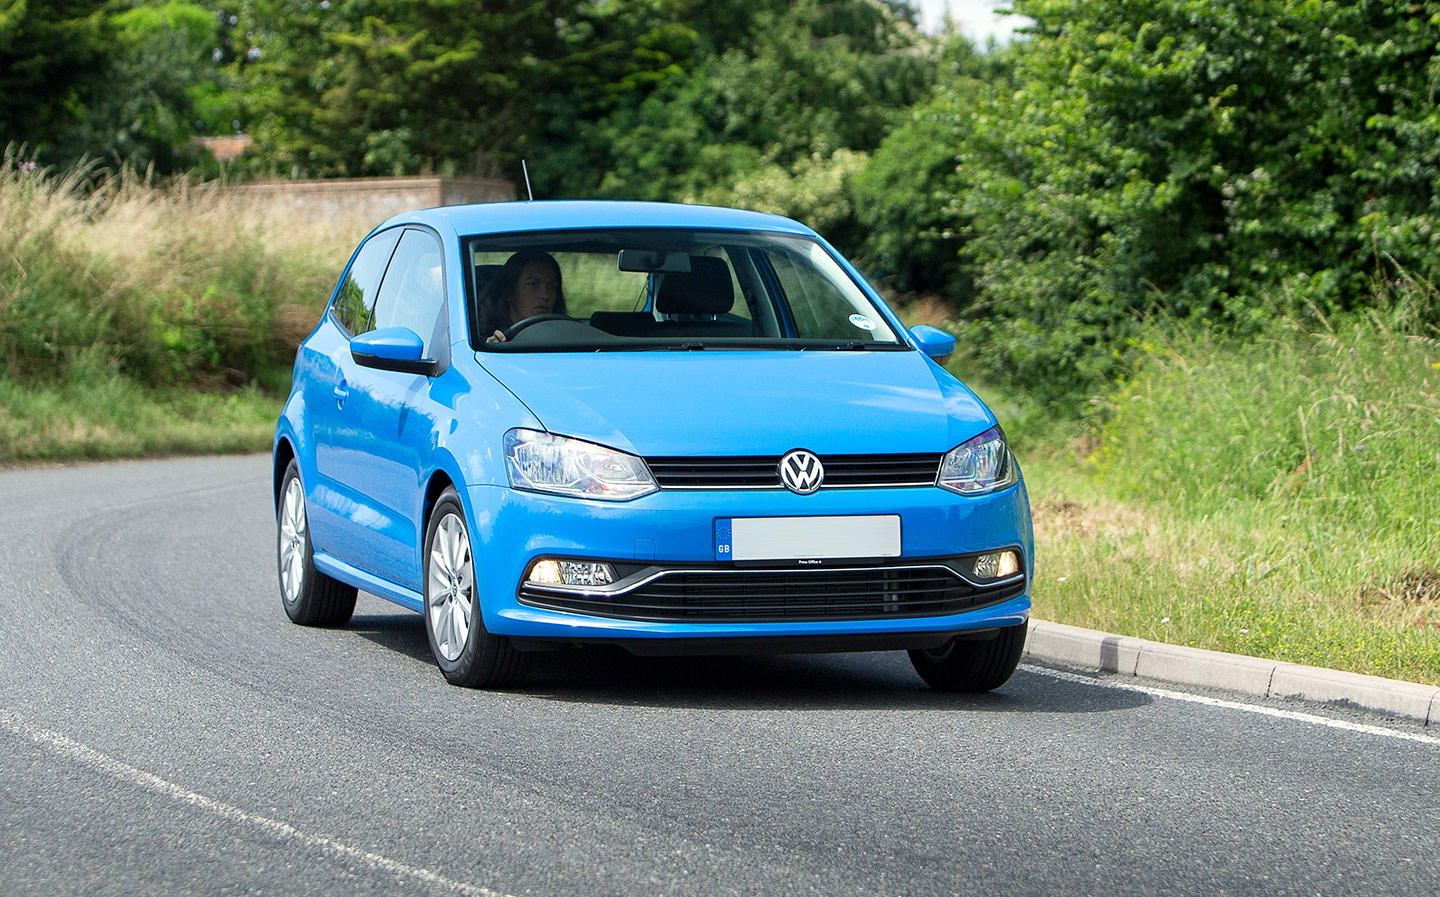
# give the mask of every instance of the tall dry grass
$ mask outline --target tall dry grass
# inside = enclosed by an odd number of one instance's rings
[[[308,222],[267,213],[218,185],[183,180],[158,186],[133,173],[59,172],[33,169],[11,148],[0,164],[0,376],[20,382],[50,383],[70,377],[124,376],[146,387],[258,384],[281,387],[298,342],[316,321],[341,266],[368,224],[354,221]]]

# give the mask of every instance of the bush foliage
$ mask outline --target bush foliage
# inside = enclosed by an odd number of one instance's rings
[[[1374,297],[1373,282],[1403,269],[1428,280],[1440,272],[1440,233],[1432,228],[1440,199],[1440,119],[1434,99],[1440,68],[1440,4],[1389,0],[1328,4],[1301,0],[1016,0],[1016,10],[1036,20],[1029,42],[1013,55],[1012,86],[996,80],[973,92],[956,157],[961,179],[951,225],[968,233],[979,289],[966,315],[970,333],[990,346],[994,371],[1054,396],[1072,396],[1114,371],[1140,314],[1155,308],[1178,318],[1206,318],[1240,334],[1257,333],[1271,317],[1313,307],[1326,314],[1363,307]]]

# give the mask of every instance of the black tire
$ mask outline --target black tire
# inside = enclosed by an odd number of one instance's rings
[[[528,670],[529,656],[515,649],[510,639],[488,633],[483,626],[468,528],[463,508],[454,489],[448,487],[438,499],[428,521],[424,546],[423,590],[425,627],[432,654],[446,679],[454,685],[471,688],[503,688],[519,685]],[[443,532],[444,536],[440,553],[436,553],[436,540]]]
[[[292,460],[287,467],[277,502],[277,568],[282,604],[291,621],[300,625],[323,627],[340,627],[345,625],[353,614],[357,598],[357,589],[330,577],[315,568],[303,491],[296,462]]]
[[[933,688],[944,691],[974,693],[989,691],[1003,684],[1011,677],[1022,655],[1028,628],[1028,623],[995,630],[994,637],[982,640],[959,636],[937,649],[910,650],[908,654],[914,667],[923,680]]]

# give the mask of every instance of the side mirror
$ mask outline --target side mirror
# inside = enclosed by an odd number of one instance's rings
[[[956,341],[955,337],[937,328],[926,325],[918,325],[910,329],[911,334],[918,344],[919,349],[938,363],[943,364],[948,361],[956,346]]]
[[[350,343],[351,354],[357,364],[376,369],[433,376],[438,368],[436,361],[423,359],[424,346],[422,339],[414,332],[404,327],[390,327],[367,332],[352,339]]]

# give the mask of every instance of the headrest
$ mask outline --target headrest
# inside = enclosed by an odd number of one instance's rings
[[[656,302],[657,310],[663,314],[695,314],[716,315],[728,312],[733,304],[734,296],[729,267],[723,258],[691,256],[691,271],[687,273],[673,272],[665,274],[660,286]]]
[[[484,296],[491,284],[496,283],[504,267],[500,264],[476,264],[475,269],[476,296]]]

